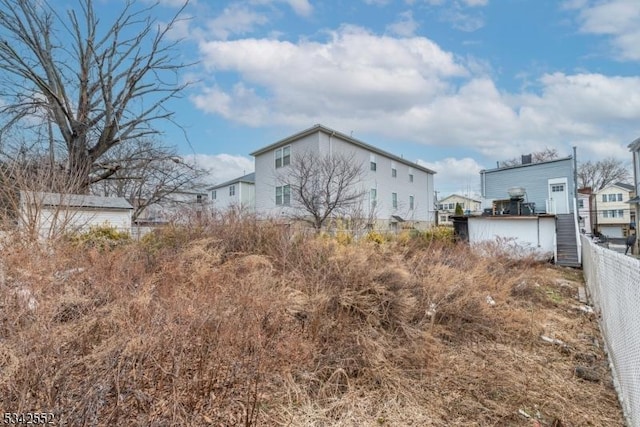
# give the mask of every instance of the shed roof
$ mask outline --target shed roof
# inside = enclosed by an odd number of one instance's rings
[[[44,206],[54,206],[77,207],[100,209],[117,209],[130,210],[134,208],[125,198],[119,197],[108,197],[89,195],[66,194],[45,192],[39,192],[21,191],[21,200],[25,200],[34,203],[40,203]]]

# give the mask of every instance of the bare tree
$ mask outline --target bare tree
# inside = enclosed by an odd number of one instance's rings
[[[551,160],[558,158],[558,153],[556,149],[547,147],[540,151],[531,153],[531,163],[538,163]],[[516,166],[522,164],[522,158],[514,158],[500,162],[500,167],[505,167]]]
[[[346,215],[353,208],[360,204],[366,192],[360,185],[363,173],[362,165],[358,163],[353,155],[325,155],[309,152],[295,154],[287,171],[280,179],[283,184],[290,186],[290,195],[296,218],[305,220],[312,224],[316,231],[321,230],[326,221],[334,215]]]
[[[136,220],[144,210],[153,205],[165,205],[178,203],[176,198],[179,193],[192,191],[199,186],[201,180],[206,174],[205,170],[179,156],[170,147],[164,147],[149,140],[131,141],[125,145],[121,145],[113,149],[107,158],[110,163],[122,166],[108,179],[103,180],[92,186],[92,192],[99,195],[124,197],[135,207],[131,219]]]
[[[151,17],[153,6],[134,9],[134,1],[128,0],[112,22],[104,26],[91,0],[77,0],[77,8],[60,12],[61,5],[44,0],[0,0],[0,97],[4,103],[0,105],[1,132],[17,126],[22,129],[52,125],[51,144],[58,139],[62,148],[66,171],[77,192],[88,192],[90,185],[114,175],[124,165],[106,161],[106,154],[120,144],[159,133],[156,126],[159,121],[171,120],[173,113],[164,109],[167,100],[179,96],[185,85],[178,80],[177,72],[187,66],[177,61],[176,42],[168,40],[167,34],[175,24],[184,7],[166,24],[161,24]]]
[[[630,171],[623,161],[610,157],[595,162],[589,161],[580,164],[578,168],[578,180],[580,188],[590,187],[594,191],[598,191],[611,184],[619,182],[628,183],[631,178]]]

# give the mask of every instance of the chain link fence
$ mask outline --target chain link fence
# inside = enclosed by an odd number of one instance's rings
[[[600,326],[611,366],[614,382],[628,425],[632,427],[640,427],[640,260],[618,253],[595,244],[588,238],[582,235],[583,270],[591,302],[600,314]]]

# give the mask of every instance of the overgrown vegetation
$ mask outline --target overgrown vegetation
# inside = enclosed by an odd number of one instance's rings
[[[530,260],[516,261],[504,256],[483,257],[433,231],[428,233],[407,232],[394,239],[370,235],[358,241],[341,236],[332,237],[294,232],[276,223],[260,223],[234,214],[209,222],[168,227],[146,237],[105,249],[96,245],[12,245],[16,250],[4,252],[0,289],[0,406],[8,412],[51,411],[65,425],[366,426],[470,426],[474,425],[539,426],[623,425],[616,397],[607,372],[594,318],[578,309],[573,297],[577,280],[560,270]],[[598,381],[585,381],[573,375],[576,364],[585,364],[599,374]],[[550,344],[540,336],[561,340],[564,345]]]

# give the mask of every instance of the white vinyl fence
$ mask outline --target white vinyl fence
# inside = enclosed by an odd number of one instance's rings
[[[640,427],[640,260],[596,245],[588,238],[582,235],[582,252],[583,270],[590,298],[595,308],[600,314],[600,326],[608,354],[614,381],[628,425],[632,427]]]

